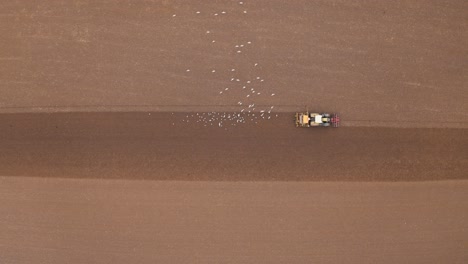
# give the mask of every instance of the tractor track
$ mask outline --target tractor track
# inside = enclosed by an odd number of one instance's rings
[[[0,128],[3,134],[0,140],[0,175],[50,177],[147,179],[152,180],[200,180],[243,181],[271,180],[292,181],[415,181],[461,179],[467,178],[465,169],[468,165],[468,140],[465,129],[437,128],[390,128],[368,127],[316,128],[303,129],[294,127],[292,114],[280,114],[268,120],[258,118],[242,123],[209,117],[210,122],[192,113],[128,112],[102,113],[68,113],[0,114]]]
[[[24,114],[47,113],[97,113],[101,112],[118,113],[135,112],[146,113],[150,112],[173,113],[203,113],[214,112],[219,113],[224,112],[228,112],[241,114],[240,110],[244,108],[234,105],[82,105],[76,106],[43,106],[21,107],[0,107],[0,114]],[[389,119],[384,120],[374,119],[363,120],[361,119],[354,119],[346,114],[339,113],[341,118],[341,126],[346,127],[377,127],[410,128],[459,128],[468,129],[468,121],[431,121],[409,120],[407,116],[401,116],[405,120]],[[273,113],[277,114],[294,116],[294,112],[299,112],[305,109],[294,105],[274,105]],[[265,109],[269,109],[270,105],[256,105],[256,109]],[[321,112],[323,111],[310,108],[312,111]],[[252,111],[260,114],[260,110]],[[324,112],[331,112],[328,110],[323,110]]]

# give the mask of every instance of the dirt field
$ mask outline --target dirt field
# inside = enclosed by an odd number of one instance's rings
[[[366,128],[350,127],[323,129],[299,129],[294,126],[292,113],[283,113],[269,120],[250,116],[247,123],[223,122],[221,128],[218,122],[195,122],[201,120],[195,113],[145,113],[6,114],[0,115],[0,129],[2,136],[0,143],[0,175],[18,176],[94,178],[111,178],[169,180],[221,180],[344,181],[410,181],[467,179],[468,155],[468,139],[465,129]]]
[[[467,263],[468,184],[468,97],[467,0],[369,1],[346,0],[320,1],[294,0],[216,1],[153,0],[149,1],[115,0],[31,1],[0,1],[0,263]],[[340,112],[344,125],[339,129],[295,129],[291,113],[307,108],[311,110]]]
[[[308,106],[311,110],[340,112],[346,122],[359,121],[384,126],[400,126],[409,122],[413,126],[430,123],[433,127],[461,125],[468,129],[468,84],[467,18],[468,3],[462,0],[444,1],[338,1],[273,0],[239,1],[156,1],[49,1],[39,4],[35,1],[0,2],[0,34],[3,40],[0,45],[0,80],[3,87],[0,100],[2,112],[67,110],[104,111],[112,107],[123,111],[144,106],[161,111],[199,111],[202,106],[209,106],[209,111],[218,111],[242,101],[246,104],[283,106],[284,111],[292,112]],[[257,93],[246,98],[250,88],[254,88]],[[226,87],[231,90],[219,95]]]
[[[468,240],[468,186],[466,181],[411,183],[310,183],[186,182],[86,180],[2,177],[0,181],[0,255],[4,263],[239,263],[465,263],[468,258],[466,247]]]

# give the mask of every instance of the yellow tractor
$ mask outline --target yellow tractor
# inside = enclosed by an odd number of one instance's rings
[[[323,126],[328,127],[326,126],[338,127],[340,122],[340,120],[339,116],[335,113],[331,114],[327,113],[309,113],[307,110],[306,112],[302,112],[298,113],[295,114],[295,121],[296,127],[308,127]]]

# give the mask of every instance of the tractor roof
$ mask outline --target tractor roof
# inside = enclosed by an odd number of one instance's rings
[[[315,123],[322,123],[322,115],[316,115],[315,118]]]

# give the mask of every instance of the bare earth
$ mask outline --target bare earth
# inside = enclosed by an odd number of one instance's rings
[[[330,1],[282,0],[234,1],[170,0],[139,1],[41,0],[0,1],[0,253],[1,263],[467,263],[468,225],[468,37],[467,0],[373,1],[341,0]],[[291,114],[308,106],[311,111],[331,111],[341,113],[344,127],[337,129],[295,129]],[[207,112],[239,112],[243,109],[246,123],[195,122]],[[260,111],[273,107],[270,119],[259,118]],[[254,103],[256,110],[245,107]]]
[[[114,178],[164,180],[226,180],[230,181],[247,180],[318,181],[417,181],[459,179],[468,179],[468,140],[466,129],[436,128],[388,128],[344,127],[336,129],[301,129],[294,126],[293,113],[282,113],[272,119],[243,123],[234,127],[226,123],[220,128],[218,123],[207,125],[202,122],[196,122],[195,113],[166,113],[135,112],[131,113],[98,113],[6,114],[0,115],[0,129],[2,136],[0,143],[0,175],[16,176],[95,178]],[[185,117],[190,122],[183,122]]]
[[[414,183],[369,183],[213,182],[183,182],[62,179],[2,177],[0,181],[0,255],[3,263],[461,263],[466,263],[468,256],[466,249],[468,242],[468,181],[449,181]]]
[[[34,0],[0,2],[1,43],[0,50],[0,83],[3,87],[0,100],[0,112],[57,111],[106,111],[110,109],[128,110],[145,107],[159,111],[200,111],[208,106],[208,111],[220,111],[241,101],[245,104],[274,105],[288,112],[303,110],[307,104],[314,111],[338,111],[348,123],[363,125],[400,126],[460,126],[468,129],[468,61],[467,0],[441,1],[348,1],[265,0],[245,1],[242,6],[236,1],[166,1],[49,1],[39,4]],[[248,81],[260,94],[247,98],[242,86]],[[220,95],[226,87],[231,90]],[[264,82],[256,81],[259,76]]]

